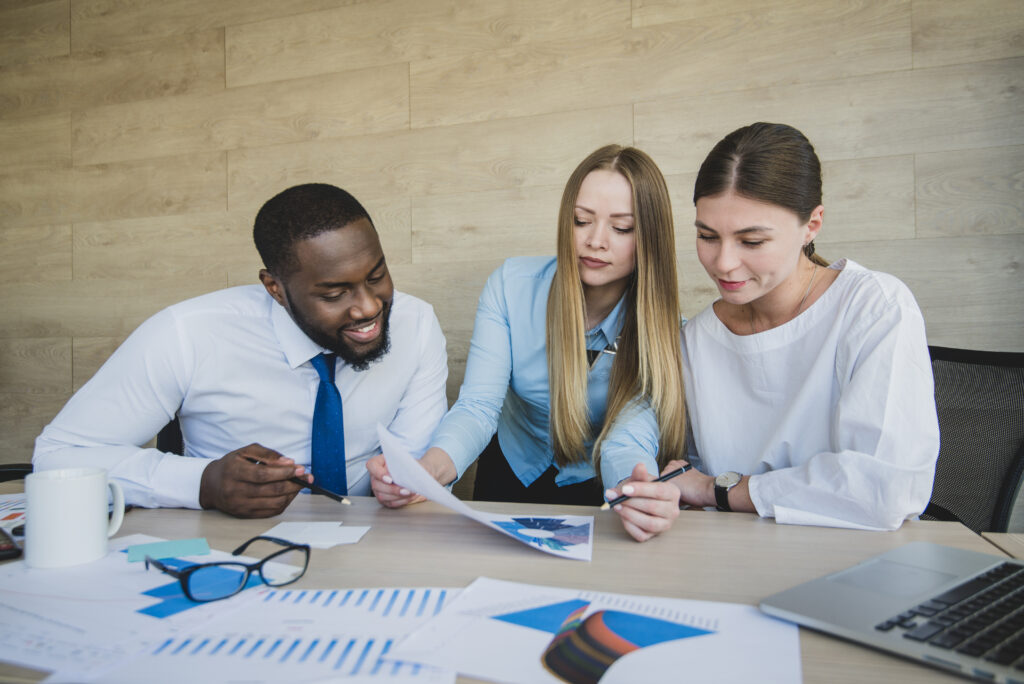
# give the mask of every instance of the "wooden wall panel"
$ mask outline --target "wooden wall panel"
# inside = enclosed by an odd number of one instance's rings
[[[107,219],[200,212],[223,208],[226,204],[226,161],[224,153],[204,153],[103,165],[63,167],[0,172],[0,221],[6,226],[23,226],[56,222]]]
[[[4,66],[31,60],[68,54],[70,49],[69,0],[53,0],[55,1],[0,9],[0,65]]]
[[[459,54],[465,55],[511,45],[531,44],[548,40],[564,40],[567,27],[572,27],[574,38],[630,25],[629,0],[599,0],[571,5],[541,0],[391,0],[245,24],[227,30],[227,81],[230,86],[297,78],[310,75]]]
[[[911,288],[924,314],[930,344],[967,348],[1022,351],[1024,336],[1024,306],[1021,296],[1009,293],[1018,292],[1024,253],[1024,241],[1018,236],[987,236],[920,239],[893,244],[878,241],[842,244],[840,252],[861,264],[896,275]]]
[[[4,388],[4,393],[23,394],[68,393],[71,389],[71,339],[64,337],[56,338],[14,338],[0,339],[0,387]]]
[[[74,272],[76,278],[89,280],[102,279],[145,279],[180,278],[184,280],[223,278],[233,264],[250,262],[257,254],[252,240],[252,218],[239,213],[216,213],[77,223],[74,227]]]
[[[240,24],[345,5],[368,0],[291,0],[285,3],[278,0],[219,0],[213,3],[206,0],[74,0],[71,16],[73,26],[72,47],[74,51],[101,49],[112,46],[143,42],[154,39],[197,32],[208,29]]]
[[[595,37],[573,38],[464,56],[427,60],[411,64],[413,127],[443,125],[575,109],[582,102],[616,103],[652,100],[687,93],[694,102],[706,93],[728,91],[907,68],[910,64],[910,48],[906,38],[910,23],[909,5],[850,2],[800,4],[790,13],[768,13],[718,17],[611,33]],[[756,45],[756,59],[752,61],[751,48]]]
[[[3,227],[0,231],[0,283],[35,282],[40,281],[71,280],[72,248],[71,225],[42,225],[25,227]]]
[[[559,185],[530,187],[455,195],[435,195],[414,200],[412,210],[414,260],[418,263],[474,261],[485,260],[496,254],[511,256],[555,254],[558,211],[563,187]]]
[[[814,144],[821,159],[843,159],[1002,146],[1024,143],[1024,59],[1011,59],[928,69],[902,71],[811,83],[636,104],[636,138],[638,146],[655,150],[666,174],[696,170],[712,146],[727,133],[754,120],[784,122],[799,127]]]
[[[402,64],[339,74],[229,90],[216,94],[187,95],[93,109],[74,116],[72,139],[74,161],[81,165],[164,156],[179,153],[234,149],[327,138],[362,135],[408,127],[408,69]]]
[[[67,281],[0,283],[0,297],[5,303],[5,326],[0,329],[0,339],[33,337],[126,336],[148,317],[170,304],[225,287],[226,279],[222,276],[215,278],[171,279]]]
[[[633,126],[630,106],[622,106],[559,114],[396,133],[229,152],[229,207],[255,212],[264,201],[281,190],[294,184],[321,180],[336,183],[361,199],[372,197],[417,196],[502,189],[515,186],[563,184],[574,167],[589,153],[606,143],[631,141]]]
[[[51,115],[6,120],[0,118],[0,147],[3,151],[5,169],[30,167],[65,166],[70,165],[70,115],[65,112]]]
[[[922,237],[991,234],[1024,234],[1024,145],[1002,147],[918,155],[916,159],[917,233]]]
[[[31,460],[35,439],[42,430],[53,418],[71,396],[70,392],[58,394],[23,394],[2,392],[0,396],[0,434],[4,434],[4,439],[0,441],[0,462],[7,463],[27,462]]]
[[[37,61],[0,70],[0,116],[13,116],[81,110],[90,107],[163,97],[179,94],[218,91],[224,88],[224,56],[223,29],[209,31],[91,52],[81,52],[68,56]]]
[[[968,3],[939,0],[914,0],[913,43],[914,67],[919,68],[995,59],[1024,56],[1024,10],[1019,0],[976,0]]]

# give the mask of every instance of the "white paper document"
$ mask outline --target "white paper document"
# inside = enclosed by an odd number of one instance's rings
[[[593,517],[567,515],[549,516],[496,514],[477,511],[456,497],[446,488],[438,483],[408,452],[400,441],[378,423],[378,433],[388,470],[395,483],[529,546],[563,558],[590,561],[592,557],[593,539]]]
[[[380,684],[454,684],[456,672],[391,657],[390,652],[396,642],[440,612],[460,590],[441,588],[387,588],[318,590],[260,588],[244,607],[187,634],[169,635],[133,661],[103,676],[104,684],[131,684],[161,682],[200,684],[283,682],[293,683],[338,681],[350,684],[362,682]]]
[[[110,551],[106,557],[91,563],[65,568],[48,569],[30,568],[21,561],[0,565],[0,660],[54,672],[49,681],[88,681],[102,674],[105,670],[156,642],[230,612],[246,600],[247,591],[227,600],[201,604],[190,602],[182,593],[178,580],[154,569],[147,570],[144,563],[128,563],[124,549],[132,545],[163,540],[145,535],[131,535],[110,541]],[[192,558],[196,563],[230,559],[253,563],[255,559],[214,551],[208,555]]]
[[[346,526],[340,522],[282,522],[267,531],[262,535],[280,538],[294,543],[307,544],[313,548],[326,549],[341,544],[356,544],[371,527],[365,526]]]
[[[540,586],[480,578],[467,587],[452,604],[391,651],[393,656],[457,670],[460,674],[500,682],[523,684],[598,681],[607,684],[634,684],[641,681],[683,681],[800,683],[802,677],[797,626],[770,618],[749,605],[616,594]]]

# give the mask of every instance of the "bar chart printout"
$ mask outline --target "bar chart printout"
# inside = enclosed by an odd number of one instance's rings
[[[797,684],[802,680],[797,627],[768,617],[749,605],[594,592],[478,578],[444,611],[418,629],[393,650],[393,655],[457,670],[465,676],[516,684],[555,684],[599,681],[603,684],[634,684],[639,681],[790,682]]]
[[[390,653],[400,639],[439,613],[458,594],[458,589],[432,588],[317,589],[262,589],[253,601],[237,611],[187,635],[169,637],[138,658],[104,676],[104,681],[113,684],[152,681],[152,671],[169,681],[184,681],[195,684],[242,680],[248,682],[308,682],[342,680],[346,682],[453,684],[456,672],[393,657]]]

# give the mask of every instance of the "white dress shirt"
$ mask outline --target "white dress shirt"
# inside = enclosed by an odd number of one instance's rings
[[[713,476],[729,470],[750,475],[749,492],[758,513],[781,522],[893,530],[923,510],[930,497],[939,442],[932,373],[922,315],[906,285],[890,275],[870,271],[851,261],[841,260],[829,267],[842,272],[824,294],[799,316],[777,328],[746,336],[732,334],[709,307],[687,323],[683,329],[684,380],[699,468]]]
[[[311,425],[319,378],[309,359],[324,351],[299,329],[289,315],[259,284],[214,292],[169,307],[144,322],[73,397],[37,439],[33,461],[37,469],[93,465],[106,468],[124,490],[127,502],[149,507],[197,507],[202,472],[210,461],[251,443],[258,443],[308,467],[310,463]],[[380,451],[375,425],[382,422],[414,454],[421,455],[447,407],[446,393],[447,361],[444,338],[432,307],[415,297],[395,291],[390,318],[390,352],[360,373],[338,358],[335,381],[342,397],[349,493],[370,493],[365,461]],[[143,447],[177,412],[180,416],[185,455],[177,455]]]

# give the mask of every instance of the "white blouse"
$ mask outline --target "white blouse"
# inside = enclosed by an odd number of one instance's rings
[[[829,267],[842,272],[824,294],[799,316],[779,327],[745,337],[729,332],[710,306],[683,327],[684,379],[696,453],[690,457],[702,471],[714,475],[730,470],[750,475],[750,495],[759,515],[785,523],[824,525],[870,529],[894,529],[923,510],[930,497],[939,442],[932,373],[923,318],[910,290],[893,276],[868,270],[844,258]]]

